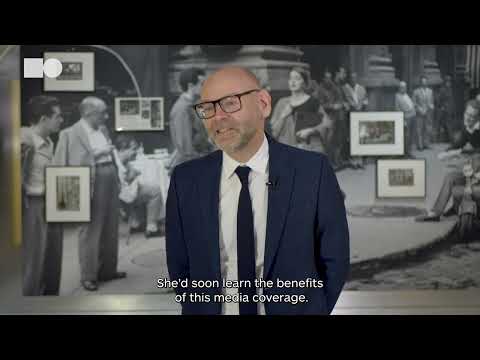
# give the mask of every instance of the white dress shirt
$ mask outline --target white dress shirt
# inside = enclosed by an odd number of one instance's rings
[[[53,143],[49,137],[43,138],[31,130],[34,149],[31,151],[34,151],[30,166],[28,175],[25,186],[26,194],[34,196],[41,196],[45,194],[45,168],[50,165],[53,158],[54,148]]]
[[[264,141],[258,152],[245,164],[238,163],[224,152],[220,188],[219,219],[220,229],[219,233],[220,245],[221,273],[223,279],[238,281],[237,252],[237,215],[239,199],[242,185],[235,171],[238,166],[247,166],[251,168],[249,176],[249,189],[252,202],[256,263],[256,279],[263,279],[263,272],[268,204],[268,190],[266,185],[269,180],[268,164],[269,160],[269,147],[267,139],[264,135]],[[234,302],[222,304],[222,315],[239,315],[239,304]],[[224,289],[224,294],[229,295],[239,294],[238,289]],[[265,315],[264,305],[259,303],[258,308],[258,314]],[[261,294],[261,289],[257,289],[257,293]]]
[[[96,150],[102,149],[109,145],[109,143],[104,134],[98,129],[96,130],[90,126],[90,124],[85,120],[81,118],[81,123],[87,134],[90,145],[94,151],[98,151]],[[103,155],[95,160],[96,164],[99,164],[113,162],[112,156],[108,155]]]

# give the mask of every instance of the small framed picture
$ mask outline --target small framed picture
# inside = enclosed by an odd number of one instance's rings
[[[377,160],[377,198],[381,199],[404,198],[408,198],[413,199],[426,197],[426,161],[423,159],[417,159],[413,160]]]
[[[165,129],[164,124],[164,97],[144,98],[138,98],[115,98],[115,127],[117,131],[162,131]]]
[[[350,121],[351,141],[351,156],[389,156],[404,155],[404,114],[401,112],[352,112]]]
[[[90,167],[61,167],[51,166],[46,168],[46,218],[47,222],[61,223],[68,222],[91,222],[90,197]]]
[[[44,92],[95,92],[95,66],[94,61],[95,57],[93,52],[44,52],[44,61],[52,58],[57,59],[62,63],[62,72],[57,78],[50,78],[44,75]]]

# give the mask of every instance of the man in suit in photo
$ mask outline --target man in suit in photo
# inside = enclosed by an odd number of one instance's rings
[[[265,133],[265,124],[272,111],[271,95],[260,87],[258,79],[248,70],[238,67],[226,67],[212,74],[204,84],[199,101],[194,107],[198,116],[202,119],[210,137],[220,150],[203,157],[177,166],[172,174],[167,202],[166,233],[167,264],[171,280],[187,280],[189,287],[176,289],[178,295],[187,294],[182,305],[182,314],[245,315],[268,314],[331,314],[349,273],[349,232],[343,197],[333,170],[327,158],[319,153],[309,152],[279,143]],[[265,296],[304,295],[308,302],[295,304],[287,301],[252,301],[258,295]],[[194,297],[203,293],[211,297],[224,295],[239,299],[245,295],[248,301],[226,302],[207,301],[199,302]],[[308,279],[323,282],[323,287],[281,287],[278,281],[303,281]],[[207,280],[219,285],[208,288],[193,288],[193,280]],[[273,282],[273,287],[253,288],[255,278]],[[222,288],[222,280],[240,281],[243,286],[232,288]]]
[[[439,141],[444,142],[450,142],[453,140],[454,132],[459,130],[455,128],[455,98],[453,90],[452,76],[447,75],[444,79],[444,82],[438,91],[436,108],[437,114],[435,134],[436,133]],[[443,131],[443,137],[441,136]]]
[[[58,144],[55,154],[54,163],[60,166],[88,166],[91,170],[91,222],[80,225],[79,234],[79,257],[81,273],[81,284],[86,291],[97,291],[99,281],[107,281],[126,277],[126,273],[117,271],[118,254],[119,198],[119,181],[117,167],[115,163],[114,149],[105,123],[108,118],[107,107],[104,101],[95,97],[86,97],[79,106],[81,119],[70,127],[60,132]]]
[[[49,136],[58,132],[63,122],[62,112],[57,98],[46,96],[34,96],[28,104],[30,126],[21,128],[22,193],[22,214],[23,296],[59,295],[61,274],[62,254],[62,235],[58,226],[46,223],[45,214],[45,170],[47,166],[51,165],[54,154],[54,145]]]
[[[428,87],[428,80],[426,76],[420,76],[420,86],[413,92],[413,101],[415,105],[416,114],[417,138],[417,145],[419,152],[429,148],[431,141],[433,126],[434,97],[432,89]]]
[[[405,155],[411,157],[411,149],[414,139],[418,140],[417,131],[417,127],[415,123],[416,117],[416,113],[415,106],[407,91],[408,89],[406,81],[401,81],[399,85],[399,89],[395,96],[395,111],[403,112],[404,116],[405,142]],[[420,144],[418,147],[420,148]]]
[[[353,112],[359,112],[366,111],[369,105],[368,94],[366,88],[358,83],[358,75],[354,72],[350,72],[347,77],[347,81],[343,87],[344,94],[349,107],[350,112],[347,113],[347,129],[348,150],[350,147],[350,134],[349,132],[351,120],[350,113]],[[364,157],[352,157],[351,164],[353,168],[358,169],[364,169],[365,163]]]

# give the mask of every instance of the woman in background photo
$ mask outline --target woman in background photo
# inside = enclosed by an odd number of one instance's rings
[[[271,120],[271,128],[273,137],[278,141],[285,144],[311,151],[326,153],[326,141],[328,134],[333,122],[325,112],[318,99],[310,94],[310,80],[308,72],[304,68],[294,67],[290,72],[288,83],[292,95],[280,99],[275,106]]]

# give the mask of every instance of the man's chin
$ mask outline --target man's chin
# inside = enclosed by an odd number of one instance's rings
[[[228,154],[232,154],[238,151],[238,145],[236,144],[225,144],[221,146],[218,147]]]

